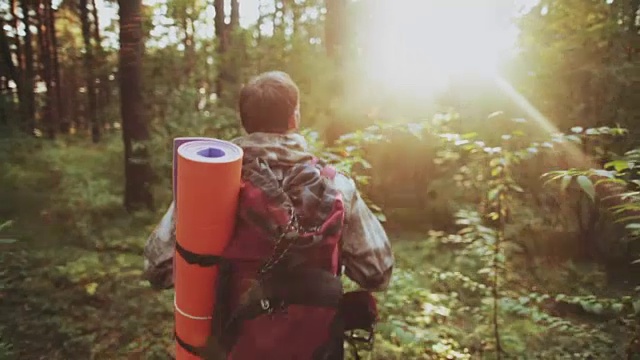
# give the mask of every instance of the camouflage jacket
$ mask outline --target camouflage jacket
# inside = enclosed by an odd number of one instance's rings
[[[364,202],[356,188],[354,181],[339,172],[335,179],[336,185],[343,196],[345,208],[345,226],[343,230],[343,239],[342,256],[346,275],[363,288],[374,291],[385,290],[390,282],[394,260],[389,240],[381,224]],[[173,259],[175,240],[174,204],[172,203],[159,223],[146,241],[144,252],[144,276],[155,289],[165,289],[173,287]],[[280,163],[286,166],[310,160],[312,155],[307,150],[305,138],[298,134],[289,134],[283,135],[260,133],[255,133],[250,135],[238,138],[232,141],[245,151],[245,160],[260,157],[271,163]]]

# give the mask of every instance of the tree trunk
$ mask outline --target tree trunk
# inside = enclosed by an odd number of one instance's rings
[[[47,137],[54,140],[59,123],[58,100],[59,100],[58,93],[57,84],[55,80],[54,70],[55,66],[52,54],[54,33],[53,35],[51,30],[50,25],[51,0],[40,0],[38,4],[38,36],[40,47],[40,63],[43,77],[47,89],[44,121]]]
[[[51,38],[51,53],[53,65],[53,81],[55,82],[56,104],[58,112],[58,117],[59,131],[64,134],[69,133],[70,124],[63,105],[62,90],[62,84],[59,64],[59,60],[57,44],[56,20],[55,13],[53,10],[51,0],[47,1],[49,15],[48,19]]]
[[[240,5],[239,0],[231,0],[231,7],[230,22],[226,27],[228,46],[233,46],[232,58],[228,59],[224,67],[223,79],[230,88],[230,94],[237,94],[239,90],[237,87],[239,83],[240,71],[242,60],[242,51],[245,47],[243,40],[238,31],[240,24],[239,18],[240,16]],[[237,102],[235,98],[227,99],[233,103]]]
[[[79,0],[79,8],[82,26],[82,31],[85,48],[84,63],[85,77],[85,81],[87,89],[87,97],[88,103],[86,114],[87,121],[91,126],[92,141],[95,143],[99,143],[101,134],[97,111],[96,93],[95,84],[95,78],[93,70],[95,65],[94,62],[91,32],[91,26],[89,17],[88,0]]]
[[[184,35],[183,46],[184,44],[184,64],[185,78],[188,82],[194,69],[196,61],[195,40],[194,41],[195,31],[194,20],[190,17],[198,15],[193,11],[189,11],[189,7],[185,7],[183,13],[181,14],[182,18],[182,24]]]
[[[223,58],[227,48],[227,35],[225,19],[224,0],[214,0],[215,16],[215,34],[218,42],[217,46],[218,62],[218,73],[216,81],[216,93],[218,98],[221,98],[223,90],[224,64]]]
[[[11,104],[14,103],[13,93],[9,85],[9,81],[13,81],[18,87],[18,94],[20,90],[20,81],[18,78],[18,72],[14,63],[6,30],[4,28],[4,21],[0,17],[0,75],[3,79],[0,85],[0,94],[4,94],[6,91],[6,97],[9,101],[0,100],[0,126],[8,126],[12,125],[9,119],[13,113]]]
[[[290,4],[291,7],[292,25],[293,36],[294,38],[298,35],[300,23],[299,22],[301,17],[304,10],[304,5],[300,5],[294,1]]]
[[[231,0],[231,8],[230,21],[231,31],[233,31],[239,27],[240,21],[239,23],[240,15],[240,5],[239,0]]]
[[[150,187],[152,178],[152,173],[147,146],[149,135],[144,113],[142,77],[143,35],[141,12],[141,0],[119,0],[120,30],[119,74],[121,101],[121,109],[125,162],[125,184],[124,205],[129,212],[145,207],[151,210],[153,209],[153,200]]]
[[[336,64],[341,65],[343,58],[346,21],[346,0],[326,0],[326,12],[325,35],[325,44],[327,55],[334,60]]]
[[[95,49],[94,65],[98,69],[96,74],[98,78],[99,83],[96,89],[97,99],[97,107],[99,111],[109,104],[110,94],[109,71],[106,66],[105,56],[102,44],[102,38],[100,32],[98,11],[95,0],[91,0],[93,22],[94,28],[93,34]]]
[[[345,39],[346,17],[346,0],[326,0],[325,40],[325,47],[327,55],[332,59],[335,66],[335,70],[331,77],[333,87],[334,91],[332,95],[334,99],[340,98],[344,95],[343,70],[343,64]],[[344,132],[344,122],[337,118],[336,114],[331,114],[330,118],[330,122],[325,133],[325,139],[328,144],[333,144]]]
[[[20,82],[18,69],[14,63],[11,51],[8,37],[4,28],[4,21],[0,18],[0,60],[6,68],[6,73],[9,79],[15,83],[18,88],[18,93],[20,92],[19,89],[21,85]]]
[[[23,110],[24,120],[23,129],[32,135],[35,128],[35,86],[34,81],[35,77],[34,70],[34,57],[32,35],[31,30],[30,11],[32,7],[32,0],[21,0],[21,6],[23,14],[23,22],[25,26],[24,45],[24,69],[24,103],[22,108]]]
[[[17,67],[20,71],[24,71],[24,66],[23,51],[21,42],[19,36],[15,36],[14,38],[16,49]],[[17,0],[11,0],[10,7],[11,20],[14,31],[18,34],[18,25],[19,19],[16,12],[18,5]]]
[[[13,38],[16,49],[15,53],[16,57],[17,80],[16,80],[17,91],[19,102],[20,116],[19,114],[20,122],[20,126],[24,126],[26,120],[24,117],[26,113],[23,108],[25,103],[24,74],[24,54],[20,36],[15,35]],[[11,24],[14,30],[14,34],[18,34],[19,20],[17,13],[18,4],[17,0],[11,0],[10,6]]]

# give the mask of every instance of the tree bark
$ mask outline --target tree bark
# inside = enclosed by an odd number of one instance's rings
[[[90,21],[89,17],[88,0],[79,0],[79,9],[82,26],[82,31],[85,48],[84,62],[85,80],[87,91],[87,108],[86,115],[88,123],[91,124],[92,143],[98,143],[100,140],[101,134],[99,121],[97,111],[97,98],[95,82],[96,79],[93,70],[95,65],[94,61]]]
[[[332,95],[333,99],[338,99],[344,95],[343,68],[343,64],[345,43],[346,17],[346,0],[326,0],[325,41],[325,49],[328,56],[333,62],[335,66],[335,70],[331,77],[332,87],[334,91]],[[336,114],[331,114],[325,135],[325,139],[328,144],[333,144],[344,132],[344,122],[337,118]]]
[[[98,69],[97,74],[99,81],[99,83],[96,89],[97,97],[97,107],[99,111],[105,107],[109,102],[110,98],[110,95],[109,73],[105,66],[104,53],[102,45],[102,38],[100,32],[98,11],[95,0],[91,0],[93,22],[94,28],[93,34],[95,49],[94,63],[97,69]]]
[[[10,101],[4,101],[0,100],[0,126],[7,126],[11,125],[10,119],[12,111],[12,106],[8,105],[13,103],[13,93],[9,85],[9,81],[13,81],[18,87],[18,94],[20,91],[20,81],[18,78],[18,71],[14,63],[11,51],[8,37],[4,28],[4,21],[0,17],[0,75],[3,79],[0,85],[0,93],[7,93],[7,97]]]
[[[4,21],[0,17],[0,55],[2,63],[4,63],[6,68],[7,76],[17,85],[19,90],[20,84],[19,74],[17,66],[14,63],[11,51],[8,37],[4,28]]]
[[[143,40],[143,34],[141,14],[141,0],[119,0],[120,30],[119,74],[121,101],[121,109],[125,163],[125,184],[124,205],[129,212],[142,208],[153,209],[153,200],[150,186],[152,178],[152,174],[147,147],[149,136],[144,112],[142,74]]]
[[[38,3],[38,9],[37,13],[38,21],[38,36],[40,47],[40,64],[42,72],[42,77],[45,82],[47,90],[44,117],[44,125],[48,139],[54,139],[59,123],[59,102],[57,84],[55,80],[54,70],[55,66],[52,54],[54,33],[53,35],[51,30],[50,23],[51,0],[40,0]]]
[[[19,71],[19,76],[23,76],[24,64],[22,44],[19,36],[15,36],[14,40],[16,48],[17,68]],[[16,33],[18,33],[18,17],[16,12],[18,5],[17,0],[11,0],[10,10],[12,25]],[[20,80],[21,84],[24,81]]]
[[[33,43],[31,30],[30,11],[32,7],[32,0],[22,0],[21,5],[23,16],[22,21],[25,26],[24,45],[24,69],[24,103],[22,108],[23,110],[24,121],[23,128],[28,133],[33,134],[35,127],[35,80]]]
[[[223,90],[224,66],[223,57],[227,50],[228,38],[226,29],[224,5],[224,0],[214,0],[215,16],[215,33],[217,41],[218,69],[218,73],[216,81],[216,93],[218,98],[221,98]]]
[[[189,5],[185,5],[184,12],[180,15],[182,19],[181,18],[184,35],[183,46],[184,44],[184,63],[185,79],[189,80],[194,69],[196,61],[195,40],[194,38],[195,34],[194,20],[190,17],[197,17],[194,11],[190,11]]]
[[[65,134],[69,132],[70,124],[65,109],[63,105],[61,73],[60,73],[56,26],[56,17],[53,9],[51,0],[47,2],[49,15],[48,19],[51,38],[51,53],[53,64],[53,80],[55,84],[58,117],[59,131]]]
[[[344,42],[346,23],[346,0],[326,0],[326,12],[325,35],[325,47],[328,56],[334,60],[336,64],[341,65],[344,52],[345,40]]]
[[[239,27],[240,21],[239,22],[240,16],[240,4],[239,0],[231,0],[231,6],[230,23],[230,27],[231,31],[233,31]]]

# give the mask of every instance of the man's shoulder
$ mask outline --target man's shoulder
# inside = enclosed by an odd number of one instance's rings
[[[334,183],[336,188],[342,193],[344,201],[348,204],[346,205],[349,206],[356,196],[358,191],[355,182],[352,178],[345,174],[341,172],[337,172],[334,179]]]

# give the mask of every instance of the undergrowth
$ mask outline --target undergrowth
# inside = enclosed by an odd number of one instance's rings
[[[569,256],[551,256],[544,248],[545,235],[554,231],[567,239],[571,236],[569,219],[576,217],[562,207],[536,205],[536,191],[558,198],[563,193],[552,187],[537,188],[543,169],[535,176],[523,177],[524,165],[558,147],[545,142],[527,143],[519,133],[507,134],[492,144],[477,138],[477,134],[455,134],[445,127],[429,123],[373,127],[342,138],[334,147],[328,148],[314,142],[314,148],[356,179],[363,189],[369,189],[371,164],[366,158],[368,147],[386,143],[388,131],[399,131],[418,138],[436,135],[437,161],[446,180],[457,193],[455,217],[446,231],[412,232],[405,230],[391,234],[397,264],[389,290],[377,295],[381,319],[377,327],[374,351],[361,354],[377,360],[404,359],[473,359],[486,358],[549,359],[619,359],[635,355],[639,301],[632,287],[613,288],[608,280],[606,263]],[[122,190],[121,153],[116,136],[96,146],[59,141],[51,143],[31,142],[4,144],[1,166],[2,197],[10,201],[0,204],[0,223],[12,225],[0,230],[0,357],[10,359],[59,359],[80,358],[103,359],[168,359],[174,350],[172,291],[155,292],[141,278],[143,245],[164,206],[158,205],[157,213],[126,214],[121,207]],[[576,169],[569,173],[548,172],[554,177],[576,181],[561,180],[566,203],[584,195],[595,201],[602,192],[594,175],[605,173]],[[160,205],[170,199],[170,182],[163,177],[170,168],[170,159],[162,151],[154,161],[160,173],[155,192]],[[623,166],[623,156],[608,165],[618,172],[603,176],[619,184],[636,181],[629,173],[631,159]],[[619,243],[613,238],[605,238],[610,246],[629,250],[637,226],[631,217],[626,223],[630,238]],[[582,134],[556,135],[556,144],[586,141]],[[384,211],[367,195],[367,201],[387,225]],[[164,134],[153,145],[159,149],[171,148]],[[632,200],[626,211],[634,211],[633,190],[626,198]]]

